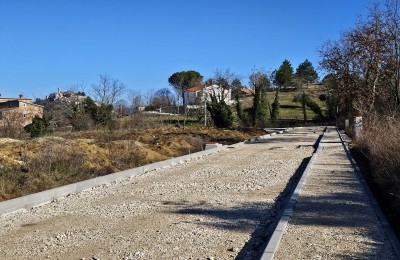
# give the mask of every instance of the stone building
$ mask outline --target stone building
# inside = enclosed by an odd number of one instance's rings
[[[32,119],[36,116],[43,117],[43,106],[34,104],[32,103],[32,99],[24,98],[23,95],[20,95],[19,98],[0,98],[0,127],[15,126],[23,127],[28,124],[32,123]]]

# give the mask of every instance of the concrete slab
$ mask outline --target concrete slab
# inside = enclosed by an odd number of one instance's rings
[[[364,190],[357,168],[348,157],[349,153],[343,148],[336,128],[330,127],[323,137],[316,152],[311,160],[313,166],[309,171],[308,177],[304,183],[293,212],[281,239],[272,256],[271,250],[267,256],[277,260],[284,259],[325,259],[346,258],[369,259],[398,259],[399,257],[396,252],[396,242],[392,242],[377,212],[373,207],[373,196]],[[281,224],[278,229],[283,229]]]
[[[279,245],[289,221],[289,220],[292,215],[293,211],[301,192],[301,190],[308,175],[310,171],[312,165],[318,153],[314,152],[303,173],[301,178],[298,183],[290,199],[286,205],[284,210],[276,227],[273,233],[271,238],[268,243],[260,260],[272,260],[277,249],[278,249]],[[319,147],[320,141],[318,144],[318,149]],[[325,128],[324,134],[326,130]]]

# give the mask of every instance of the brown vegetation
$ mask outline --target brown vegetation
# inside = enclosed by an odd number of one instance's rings
[[[377,194],[377,196],[391,221],[393,227],[400,235],[400,225],[397,220],[400,219],[400,131],[400,123],[398,119],[394,117],[380,118],[375,116],[365,120],[361,137],[356,142],[356,149],[363,154],[369,164],[370,169],[366,169],[365,173],[370,185]]]
[[[45,137],[28,140],[20,140],[5,138],[0,139],[0,201],[44,190],[127,169],[154,162],[195,152],[202,150],[204,141],[218,141],[224,143],[234,143],[242,141],[254,136],[263,134],[263,131],[255,130],[248,132],[233,130],[224,130],[207,127],[180,128],[170,127],[164,128],[145,129],[128,131],[92,131],[61,133],[57,136]]]

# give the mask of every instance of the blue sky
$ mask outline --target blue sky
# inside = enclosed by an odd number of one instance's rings
[[[16,97],[20,93],[31,98],[41,98],[59,88],[66,90],[78,82],[86,84],[85,92],[90,92],[91,85],[97,82],[100,74],[106,74],[123,82],[130,89],[144,92],[148,89],[158,89],[168,87],[168,77],[177,71],[196,70],[206,78],[212,77],[217,69],[224,70],[229,69],[241,77],[244,84],[248,85],[248,76],[254,68],[268,70],[278,68],[284,59],[288,59],[294,68],[308,58],[317,69],[319,58],[317,50],[324,41],[338,38],[340,33],[352,27],[360,15],[365,15],[373,0],[337,0],[333,1],[311,0],[288,0],[284,1],[268,0],[206,0],[200,1],[178,0],[107,0],[0,0],[0,92],[3,97]]]

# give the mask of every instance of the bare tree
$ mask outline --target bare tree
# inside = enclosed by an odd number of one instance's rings
[[[18,136],[19,136],[22,131],[22,127],[21,122],[23,118],[22,114],[14,111],[8,111],[6,115],[3,111],[1,115],[3,122],[2,126],[0,126],[1,134],[2,137],[9,137],[14,138]]]
[[[129,114],[129,107],[128,102],[124,99],[119,99],[115,104],[115,112],[118,118],[119,117],[125,116]]]
[[[78,81],[74,83],[73,83],[71,87],[70,86],[70,90],[76,93],[84,93],[86,92],[87,84],[86,82],[82,81]]]
[[[147,89],[145,95],[144,94],[144,99],[145,103],[147,106],[151,104],[151,103],[154,98],[156,91],[155,89],[151,88],[152,89]]]
[[[126,89],[127,89],[125,85],[117,79],[115,79],[106,74],[103,74],[99,76],[100,78],[98,83],[92,85],[92,89],[93,93],[95,99],[103,104],[108,105],[112,104],[113,105],[118,98],[125,93]]]
[[[384,18],[386,30],[388,35],[387,39],[389,39],[389,51],[391,59],[388,63],[392,69],[393,73],[392,75],[392,79],[389,83],[391,87],[392,97],[394,97],[395,101],[397,107],[400,106],[400,15],[399,0],[387,0],[385,6]]]
[[[233,86],[233,82],[236,86],[238,80],[240,82],[237,75],[228,69],[224,71],[217,69],[214,73],[213,79],[209,79],[206,85],[210,86],[213,85],[217,85],[218,89],[213,88],[209,94],[216,96],[217,100],[223,100],[228,102],[231,98],[231,93],[234,87]]]
[[[142,93],[141,95],[140,91],[136,91],[130,90],[128,96],[129,104],[132,112],[137,113],[135,112],[139,112],[139,107],[143,106],[143,102],[144,104]]]
[[[140,91],[136,91],[130,90],[128,96],[129,104],[131,113],[130,118],[128,122],[128,126],[130,130],[142,128],[146,126],[146,116],[143,112],[142,114],[140,108],[144,106],[144,99],[142,94]]]
[[[172,105],[172,101],[173,101],[175,97],[174,96],[170,89],[167,88],[163,88],[158,90],[154,93],[154,96],[151,102],[151,105],[158,108],[170,106]]]
[[[324,68],[336,78],[339,86],[338,97],[339,102],[338,107],[342,114],[351,114],[353,113],[365,115],[369,114],[373,111],[389,111],[399,106],[399,100],[397,92],[399,81],[398,73],[399,69],[398,62],[398,33],[395,24],[399,22],[399,18],[397,14],[391,13],[393,10],[397,10],[397,0],[392,8],[380,9],[378,5],[374,5],[370,10],[369,14],[364,20],[360,20],[354,28],[344,33],[338,41],[331,41],[324,44],[320,51],[322,59],[320,64]],[[393,17],[393,21],[389,21],[387,17]]]

